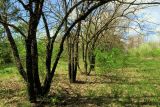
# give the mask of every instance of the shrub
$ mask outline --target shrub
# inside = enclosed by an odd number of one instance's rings
[[[126,63],[128,55],[127,53],[126,53],[122,50],[117,48],[113,48],[112,50],[108,52],[104,51],[103,52],[98,50],[96,52],[96,56],[98,64],[97,63],[98,67],[100,67],[103,71],[106,70],[104,71],[108,70],[111,70],[113,67],[113,69],[116,68],[123,67]]]
[[[155,57],[160,56],[160,51],[159,44],[158,43],[154,43],[150,42],[151,43],[145,43],[141,45],[137,48],[133,48],[129,50],[129,54],[133,56],[140,57]]]
[[[0,42],[0,64],[8,64],[12,62],[12,58],[11,51],[9,47],[9,44],[6,42]]]

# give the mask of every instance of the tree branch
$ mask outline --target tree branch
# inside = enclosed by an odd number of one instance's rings
[[[0,23],[3,24],[7,25],[13,28],[17,31],[25,38],[26,38],[26,36],[19,28],[12,24],[6,23],[0,20]]]

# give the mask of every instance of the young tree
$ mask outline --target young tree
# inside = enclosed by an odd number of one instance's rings
[[[112,4],[102,6],[102,7],[98,9],[92,14],[90,14],[90,17],[88,19],[89,21],[83,24],[84,32],[82,32],[83,36],[82,37],[82,56],[84,64],[85,72],[83,72],[87,75],[90,75],[91,71],[94,71],[95,65],[96,56],[95,54],[95,50],[98,45],[103,37],[103,36],[107,36],[111,34],[108,34],[108,30],[111,29],[110,26],[111,25],[117,25],[119,24],[114,22],[121,19],[118,17],[123,17],[119,10],[122,10],[123,12],[122,8],[123,4],[116,3],[112,3]]]
[[[107,50],[111,49],[113,46],[114,45],[116,44],[122,47],[122,44],[121,39],[123,39],[123,34],[121,34],[121,32],[128,28],[129,23],[135,21],[133,17],[134,17],[136,12],[143,8],[142,6],[134,6],[127,4],[116,2],[108,4],[102,6],[90,14],[85,23],[82,23],[82,29],[83,27],[81,39],[82,41],[82,57],[84,65],[84,72],[82,72],[83,74],[90,75],[91,71],[94,71],[95,66],[96,58],[95,50],[101,46],[103,46],[100,48],[108,48]],[[124,22],[126,23],[121,23]],[[101,45],[104,44],[106,45]]]

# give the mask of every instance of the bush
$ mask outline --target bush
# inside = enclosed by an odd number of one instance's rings
[[[108,52],[104,51],[103,52],[98,50],[96,52],[96,56],[98,64],[97,63],[98,67],[100,67],[103,71],[106,70],[104,71],[108,70],[111,70],[113,67],[113,69],[116,68],[123,67],[126,63],[128,55],[127,53],[126,53],[122,50],[117,48],[113,48],[112,50]]]
[[[9,44],[6,42],[0,42],[0,64],[8,64],[12,62],[12,58],[11,51],[9,47]]]
[[[151,43],[145,43],[141,45],[137,48],[130,49],[129,52],[130,55],[138,57],[155,57],[160,56],[160,47],[158,43],[154,43],[150,42]]]

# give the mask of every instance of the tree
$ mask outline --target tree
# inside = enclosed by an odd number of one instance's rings
[[[100,8],[99,8],[93,12],[85,23],[84,22],[82,26],[83,30],[82,35],[82,57],[84,64],[84,69],[85,69],[83,73],[87,75],[90,75],[91,71],[94,71],[96,58],[95,49],[96,51],[97,46],[101,45],[102,43],[101,41],[103,41],[103,45],[104,44],[108,42],[114,42],[116,41],[110,39],[108,38],[118,37],[116,38],[120,40],[123,37],[114,36],[116,35],[115,33],[118,28],[117,29],[116,24],[117,26],[121,23],[119,23],[122,17],[128,17],[127,15],[133,11],[132,9],[128,11],[127,9],[131,6],[130,5],[124,6],[123,4],[119,3],[112,3],[114,4],[109,4],[105,5]],[[108,40],[104,39],[107,37]],[[108,48],[110,47],[106,47],[104,48]],[[116,26],[114,27],[113,27],[114,25]],[[123,26],[122,24],[121,26]]]
[[[73,21],[71,25],[69,26],[67,31],[64,33],[62,38],[60,44],[59,50],[53,63],[53,66],[51,70],[51,68],[52,50],[53,52],[54,43],[60,30],[63,28],[64,22],[73,10],[78,6],[84,3],[84,1],[80,1],[73,6],[72,6],[68,12],[62,20],[55,33],[52,37],[50,36],[47,21],[45,17],[45,15],[43,11],[44,4],[44,0],[29,0],[27,1],[17,0],[19,4],[21,4],[22,7],[18,8],[17,9],[16,2],[14,1],[12,2],[7,0],[3,0],[3,2],[1,2],[1,9],[0,22],[4,28],[7,34],[8,39],[10,43],[16,62],[17,67],[20,73],[24,79],[27,83],[29,98],[31,102],[35,102],[36,101],[36,97],[40,95],[43,96],[47,94],[48,94],[51,84],[58,62],[63,51],[63,45],[66,38],[69,34],[70,32],[75,26],[79,21],[83,20],[95,9],[107,2],[97,2],[93,3],[91,2],[92,5],[81,15]],[[48,42],[47,44],[46,61],[46,66],[47,72],[45,80],[43,86],[41,85],[39,77],[38,62],[37,38],[37,32],[38,26],[41,20],[41,16],[43,16],[43,21],[44,21],[47,34],[47,38]],[[17,47],[12,34],[11,28],[19,33],[23,36],[25,40],[26,54],[26,73],[22,64]],[[12,23],[14,23],[19,22],[21,18],[28,25],[27,34],[26,34],[20,29]],[[26,13],[28,18],[24,19],[24,18],[20,16],[23,12],[19,10],[23,7],[23,9]]]

